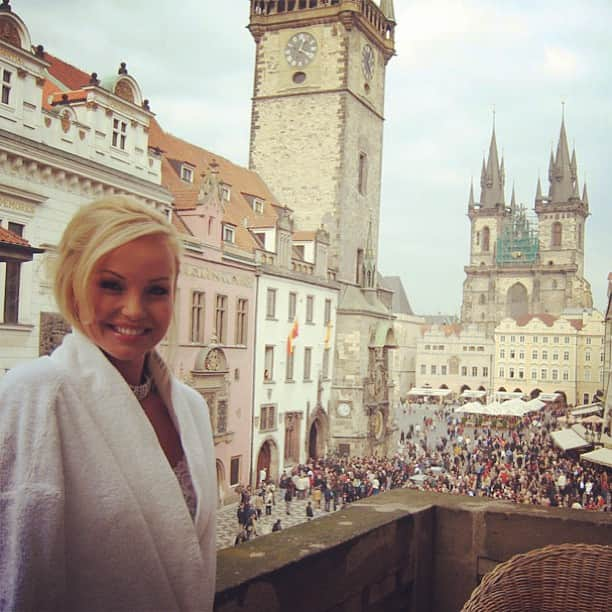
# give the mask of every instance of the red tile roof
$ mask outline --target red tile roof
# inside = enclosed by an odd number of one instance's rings
[[[61,103],[65,101],[70,102],[82,101],[86,100],[87,94],[84,90],[75,90],[71,91],[57,91],[50,94],[51,105],[56,105]]]
[[[28,241],[12,232],[7,229],[0,227],[0,243],[28,247],[32,247]]]
[[[90,75],[83,71],[46,52],[45,51],[44,59],[51,64],[48,69],[50,75],[62,83],[67,90],[77,90],[88,84],[90,80]]]
[[[515,318],[517,325],[521,327],[527,325],[531,320],[536,318],[541,320],[543,323],[549,327],[551,327],[558,318],[556,316],[548,314],[528,314]]]

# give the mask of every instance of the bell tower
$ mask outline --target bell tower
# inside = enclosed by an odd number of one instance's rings
[[[322,226],[330,235],[330,265],[338,269],[338,281],[358,284],[359,255],[365,252],[371,213],[373,245],[378,243],[385,80],[386,64],[394,54],[394,35],[395,21],[393,0],[341,0],[251,0],[249,29],[256,43],[256,55],[251,127],[249,167],[261,176],[279,200],[293,209],[297,228],[314,231]]]

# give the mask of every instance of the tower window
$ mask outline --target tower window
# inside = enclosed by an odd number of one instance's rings
[[[485,226],[482,231],[482,251],[485,252],[489,252],[490,246],[490,232],[489,227]]]
[[[553,224],[552,228],[551,245],[553,247],[560,247],[562,244],[562,224],[558,221]]]
[[[359,155],[358,181],[358,190],[360,194],[365,194],[367,189],[367,154],[362,152]]]

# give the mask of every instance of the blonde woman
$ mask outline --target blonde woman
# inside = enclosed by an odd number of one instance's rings
[[[0,383],[0,610],[213,610],[215,572],[215,456],[207,408],[200,394],[173,378],[156,349],[171,324],[181,248],[174,229],[159,212],[126,198],[109,198],[83,207],[68,224],[59,246],[55,291],[58,308],[74,330],[52,354],[11,370]]]

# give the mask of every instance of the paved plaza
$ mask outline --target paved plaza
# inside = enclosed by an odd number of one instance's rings
[[[286,515],[286,503],[279,497],[284,496],[284,491],[280,489],[280,496],[277,490],[276,504],[272,509],[272,516],[266,516],[264,511],[261,518],[257,523],[257,537],[270,534],[274,523],[277,519],[281,519],[282,530],[299,525],[307,521],[306,508],[309,498],[302,500],[294,499],[291,503],[291,514]],[[218,510],[217,515],[217,550],[234,546],[234,542],[239,529],[237,515],[238,503],[232,503]],[[320,511],[313,502],[314,516],[312,521],[333,513],[333,506],[331,512],[326,512],[322,509],[324,504],[322,501]]]

